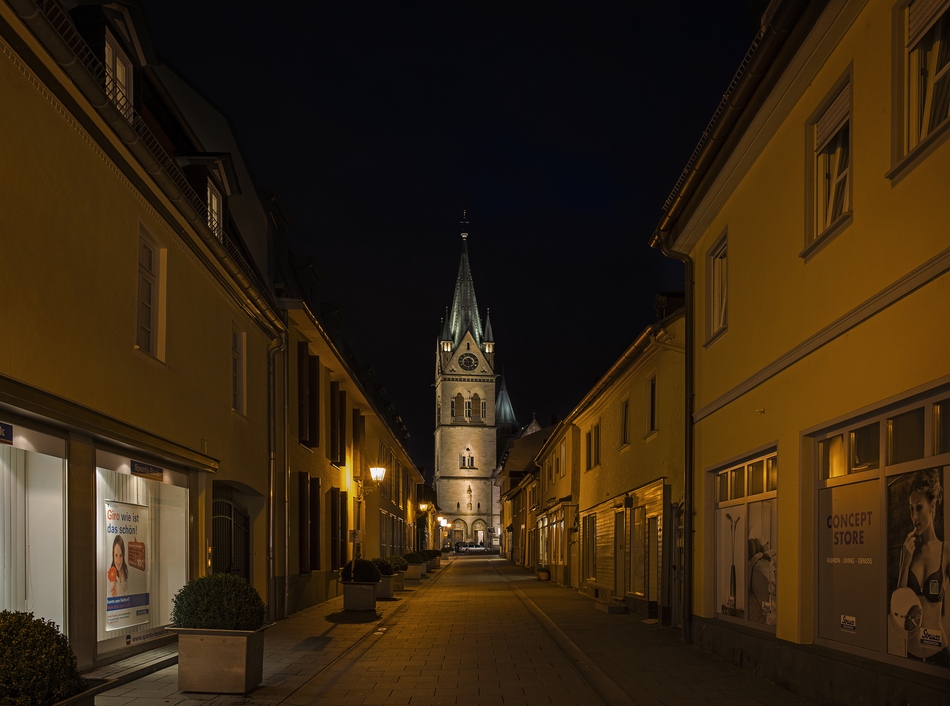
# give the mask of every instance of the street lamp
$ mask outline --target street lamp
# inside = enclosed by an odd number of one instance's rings
[[[361,508],[364,491],[362,478],[354,478],[357,487],[356,504],[356,516],[360,529],[356,530],[357,534],[354,538],[354,571],[355,569],[355,560],[361,558],[361,537],[362,523]],[[378,488],[385,476],[386,472],[386,468],[381,466],[375,466],[370,468],[370,475],[375,487]],[[372,492],[367,489],[367,493]]]

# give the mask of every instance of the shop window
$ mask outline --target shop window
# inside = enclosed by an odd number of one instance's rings
[[[887,463],[891,465],[919,459],[924,457],[924,408],[918,408],[892,417],[887,420]]]
[[[937,455],[950,452],[950,400],[943,400],[933,405],[934,449],[934,454]]]
[[[647,560],[649,556],[647,541],[648,541],[647,530],[646,509],[643,505],[632,509],[631,541],[631,589],[633,593],[642,596],[646,596],[647,568]]]
[[[125,648],[127,635],[139,632],[150,632],[169,623],[173,596],[188,579],[188,540],[189,494],[184,473],[144,464],[99,449],[97,453],[97,550],[98,622],[97,629],[101,652]],[[143,469],[150,477],[136,475],[135,468]]]
[[[723,615],[771,626],[777,623],[777,491],[778,475],[777,455],[772,453],[721,470],[717,474],[716,542],[717,548],[716,599],[717,611]]]
[[[851,449],[849,471],[851,473],[879,468],[880,462],[880,428],[878,422],[853,430],[850,434],[850,441]]]
[[[52,621],[65,631],[65,562],[66,558],[65,531],[65,490],[66,468],[65,441],[0,422],[0,435],[4,443],[0,445],[0,567],[0,610],[32,611],[34,615]]]
[[[596,513],[585,516],[583,519],[583,562],[584,578],[590,581],[596,580]]]
[[[843,434],[838,434],[819,442],[819,455],[820,477],[824,479],[835,478],[846,474],[846,448]]]

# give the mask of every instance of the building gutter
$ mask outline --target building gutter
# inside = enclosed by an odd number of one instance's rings
[[[277,444],[276,397],[276,357],[281,351],[286,349],[286,334],[281,334],[268,351],[268,375],[267,379],[268,391],[268,491],[267,521],[268,531],[267,565],[268,621],[277,620],[276,609],[276,556],[275,551],[276,531],[276,481],[277,463],[276,448]]]
[[[664,206],[664,213],[650,240],[650,246],[669,258],[681,261],[685,269],[686,339],[685,364],[684,497],[682,510],[684,526],[684,586],[683,615],[684,641],[690,645],[693,639],[692,630],[694,581],[693,527],[694,507],[694,458],[695,350],[695,264],[688,254],[674,250],[675,237],[674,229],[693,199],[698,197],[714,175],[713,166],[722,148],[738,127],[747,107],[761,85],[792,30],[808,4],[807,0],[775,0],[766,11],[761,28],[749,49],[730,85]],[[819,13],[826,3],[822,2],[813,10]]]

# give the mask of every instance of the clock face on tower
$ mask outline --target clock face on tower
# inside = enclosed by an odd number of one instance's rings
[[[478,358],[474,354],[466,353],[459,357],[459,364],[462,369],[468,371],[474,370],[478,364]]]

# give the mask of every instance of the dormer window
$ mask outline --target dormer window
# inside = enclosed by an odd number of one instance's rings
[[[207,224],[209,228],[219,240],[223,240],[223,204],[221,195],[210,179],[207,181]]]
[[[107,30],[106,35],[104,58],[106,94],[124,116],[128,119],[132,120],[132,64],[123,51],[113,36]]]

